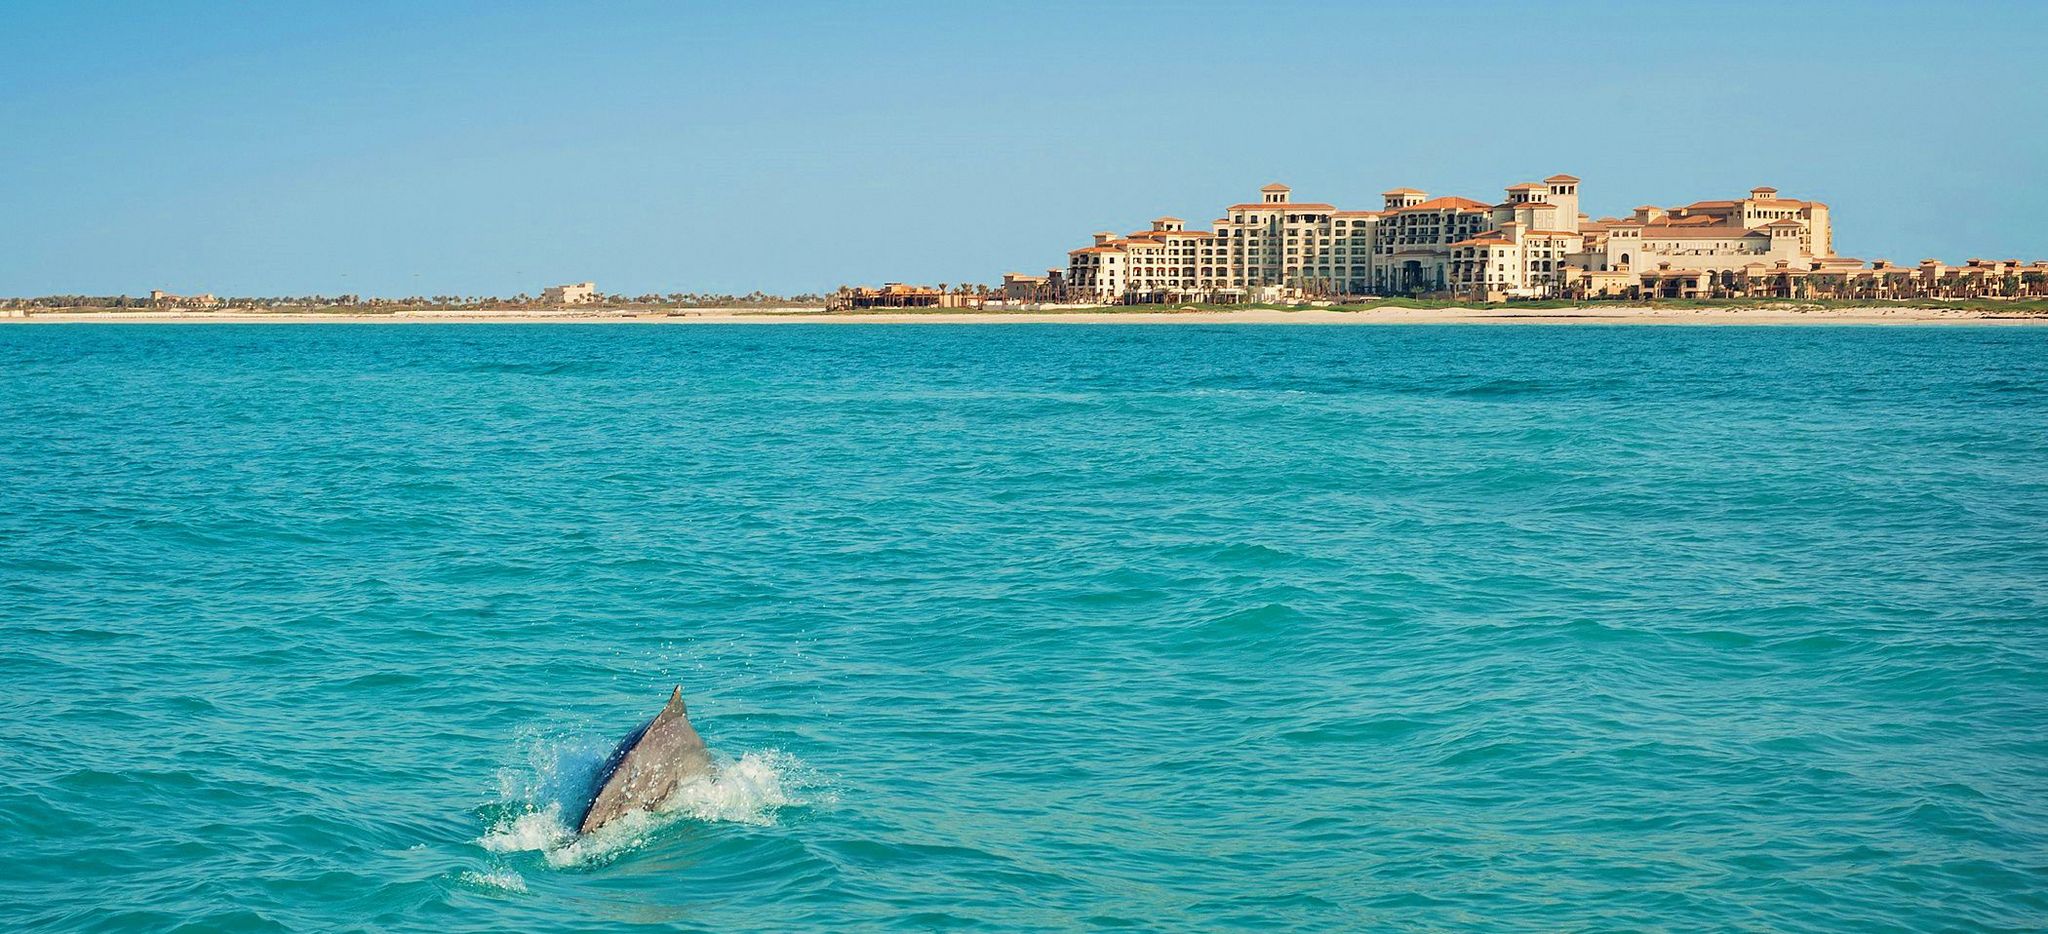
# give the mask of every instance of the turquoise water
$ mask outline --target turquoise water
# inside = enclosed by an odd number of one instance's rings
[[[0,927],[94,930],[947,929],[2023,930],[2048,923],[2048,328],[504,326],[0,327]],[[651,714],[678,681],[725,771],[654,818],[580,842],[563,836],[561,810],[612,740]]]

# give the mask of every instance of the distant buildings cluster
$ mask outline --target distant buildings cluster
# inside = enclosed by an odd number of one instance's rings
[[[498,311],[602,305],[608,308],[658,310],[741,307],[815,307],[825,304],[825,296],[812,294],[772,295],[757,291],[741,295],[674,291],[666,294],[608,295],[598,291],[593,281],[546,287],[538,298],[523,293],[509,297],[448,295],[388,297],[364,297],[357,294],[258,296],[181,295],[154,289],[147,296],[63,294],[32,297],[0,297],[0,311],[34,312],[70,309],[240,312],[278,310],[312,311],[333,310],[397,311],[418,310],[469,311]]]
[[[937,287],[896,283],[887,283],[880,288],[843,286],[827,297],[827,311],[879,308],[950,308],[984,307],[991,294],[985,286],[961,286],[950,290],[943,284]]]
[[[1100,232],[1069,253],[1067,266],[1039,276],[1010,273],[999,290],[1006,300],[1108,303],[1273,301],[1294,298],[1406,295],[1473,299],[1787,297],[1895,298],[2048,295],[2048,262],[1981,261],[1953,267],[1930,259],[1910,268],[1835,256],[1829,205],[1757,186],[1743,198],[1699,201],[1677,207],[1640,206],[1628,217],[1592,218],[1579,210],[1579,177],[1562,174],[1508,187],[1498,203],[1395,187],[1376,210],[1342,210],[1329,203],[1295,201],[1287,185],[1265,185],[1256,200],[1228,206],[1209,230],[1189,229],[1179,217],[1160,217],[1133,233]]]

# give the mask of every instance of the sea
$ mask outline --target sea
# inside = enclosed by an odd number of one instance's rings
[[[2048,328],[1973,326],[626,325],[24,325],[0,327],[0,930],[73,931],[1749,931],[2019,931],[2048,929]],[[679,686],[721,769],[649,812],[580,838],[569,827],[605,754]]]

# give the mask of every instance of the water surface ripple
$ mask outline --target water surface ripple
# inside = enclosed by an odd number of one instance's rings
[[[74,326],[0,328],[0,927],[88,930],[599,929],[635,925],[717,930],[1417,929],[1890,931],[2042,929],[2048,907],[2048,330],[1994,328]],[[679,681],[728,778],[686,805],[605,841],[564,841],[557,812],[603,750]]]

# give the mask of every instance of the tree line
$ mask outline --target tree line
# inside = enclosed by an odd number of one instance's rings
[[[346,308],[480,310],[543,307],[543,303],[525,292],[510,297],[445,295],[365,298],[355,294],[286,296],[217,296],[206,308],[262,309],[271,308],[342,309]],[[742,294],[707,292],[646,293],[635,295],[597,293],[595,303],[609,307],[680,308],[824,305],[826,296],[806,293],[785,296],[758,291]],[[193,299],[188,296],[154,303],[149,296],[60,294],[30,297],[0,298],[0,308],[51,309],[127,309],[144,310],[156,307],[190,307]]]

